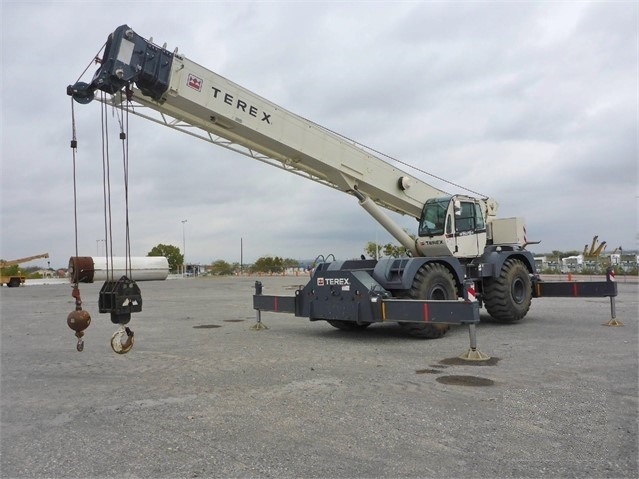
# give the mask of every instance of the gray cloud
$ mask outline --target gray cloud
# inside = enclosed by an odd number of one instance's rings
[[[112,30],[124,22],[160,45],[165,42],[195,61],[298,114],[417,167],[499,200],[501,216],[526,216],[529,236],[544,241],[535,250],[579,249],[597,233],[610,244],[637,247],[637,5],[631,2],[363,3],[182,2],[178,5],[92,2],[80,8],[74,2],[2,2],[2,176],[0,257],[8,259],[49,251],[53,266],[63,266],[74,251],[70,100],[64,91],[87,67]],[[245,245],[245,262],[267,253],[304,259],[331,252],[342,258],[359,256],[368,240],[391,241],[353,198],[282,171],[138,118],[131,118],[129,137],[131,237],[134,255],[144,255],[158,242],[182,245],[182,219],[186,222],[187,255],[191,261],[239,260],[240,237]],[[79,239],[80,254],[94,255],[104,234],[99,107],[75,105],[79,146],[77,162]],[[113,167],[114,245],[120,249],[124,238],[121,172]],[[458,190],[422,174],[423,179],[449,192]],[[116,140],[112,140],[111,160],[121,162]],[[414,231],[414,219],[398,218],[401,225]],[[110,117],[111,130],[117,134],[117,123]]]

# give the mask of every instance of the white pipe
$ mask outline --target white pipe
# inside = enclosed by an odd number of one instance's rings
[[[166,280],[169,273],[169,266],[167,258],[162,256],[150,256],[148,257],[131,257],[130,260],[125,257],[116,257],[110,258],[107,265],[107,257],[72,257],[70,260],[70,278],[73,283],[76,280],[80,282],[113,281],[117,280],[124,276],[136,281]]]
[[[160,280],[164,280],[168,277],[169,271],[169,266],[167,258],[162,256],[151,256],[147,257],[130,257],[130,268],[126,257],[114,257],[107,263],[107,257],[93,257],[94,267],[94,281],[116,280],[125,275],[131,279],[137,281]]]

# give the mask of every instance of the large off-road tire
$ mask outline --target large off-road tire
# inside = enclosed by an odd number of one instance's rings
[[[348,331],[362,330],[368,327],[372,323],[363,323],[359,324],[353,321],[339,320],[326,320],[330,325],[338,329]]]
[[[8,287],[19,287],[21,284],[21,280],[18,278],[11,278],[8,283],[6,283]]]
[[[455,280],[449,270],[444,265],[433,263],[426,263],[416,274],[411,288],[407,296],[414,299],[439,300],[453,300],[457,299],[457,292]],[[436,339],[442,337],[449,329],[449,325],[444,324],[411,323],[399,322],[400,327],[411,336],[422,339]]]
[[[505,323],[515,323],[525,317],[530,307],[532,298],[532,287],[528,269],[522,261],[518,259],[510,258],[505,261],[498,277],[486,282],[484,286],[483,301],[486,309],[494,322]]]

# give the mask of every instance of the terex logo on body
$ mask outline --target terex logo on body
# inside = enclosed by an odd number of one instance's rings
[[[198,91],[201,91],[202,87],[203,81],[202,79],[192,74],[189,74],[187,80],[187,84],[189,87]]]
[[[351,281],[347,278],[317,278],[317,285],[320,286],[330,285],[349,286]]]

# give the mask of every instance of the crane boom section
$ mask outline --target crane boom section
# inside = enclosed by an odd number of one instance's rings
[[[0,266],[2,268],[29,262],[36,259],[45,258],[49,258],[49,254],[47,253],[31,256],[8,261],[0,260]]]
[[[275,160],[283,167],[348,193],[356,189],[363,193],[376,203],[390,210],[419,218],[425,201],[429,198],[447,196],[446,192],[433,187],[372,154],[356,143],[286,110],[275,104],[182,56],[153,44],[123,25],[110,36],[100,67],[85,92],[80,92],[77,84],[72,94],[77,98],[85,94],[87,103],[97,89],[112,94],[125,91],[127,100],[136,102],[152,109]]]

